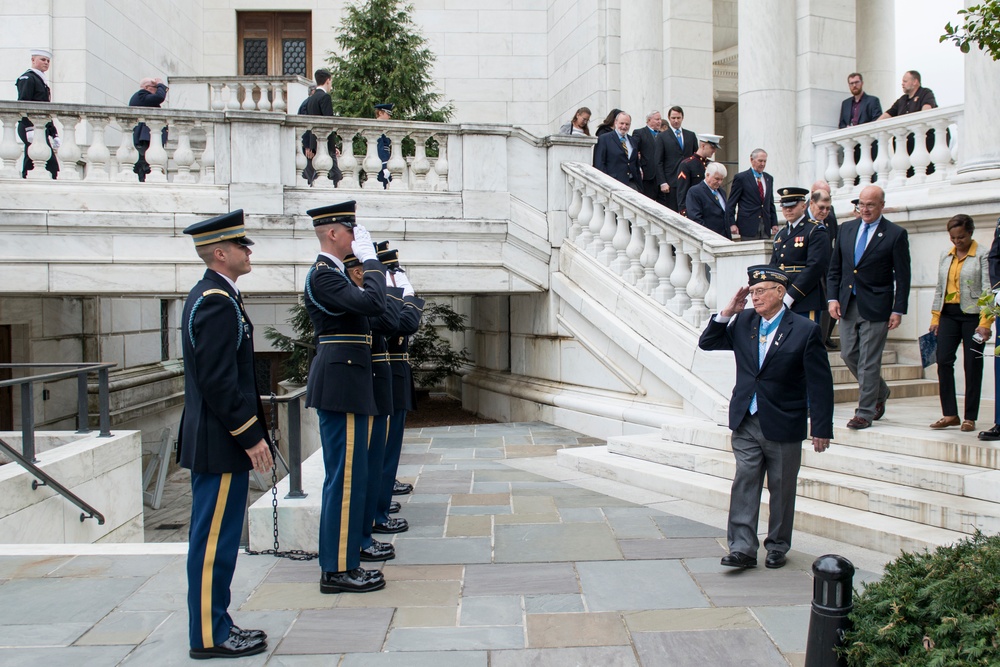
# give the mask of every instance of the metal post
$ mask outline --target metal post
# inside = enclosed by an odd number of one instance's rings
[[[21,418],[22,440],[22,453],[25,459],[32,462],[38,461],[35,455],[34,426],[33,401],[33,384],[28,380],[21,384]]]
[[[100,411],[99,422],[100,430],[99,437],[111,437],[110,424],[109,391],[109,369],[105,367],[98,370],[99,378],[99,407]]]
[[[846,667],[846,661],[837,655],[836,649],[843,644],[844,633],[852,627],[848,616],[853,608],[853,576],[856,570],[850,560],[838,555],[825,555],[818,558],[813,564],[812,569],[814,576],[814,593],[807,639],[805,667]]]
[[[90,432],[89,426],[88,389],[87,377],[88,373],[84,370],[77,374],[78,385],[77,389],[78,393],[78,426],[77,433],[81,434]]]
[[[289,462],[289,491],[285,498],[303,498],[308,495],[302,490],[301,468],[302,464],[300,407],[304,394],[300,395],[289,402],[287,407],[288,415],[288,440]]]

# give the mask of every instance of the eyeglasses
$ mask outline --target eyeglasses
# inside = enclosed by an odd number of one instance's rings
[[[765,292],[773,290],[778,289],[778,285],[766,288],[758,288],[750,289],[749,293],[751,297],[763,296]]]

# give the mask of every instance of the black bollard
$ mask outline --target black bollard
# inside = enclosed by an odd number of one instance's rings
[[[838,555],[825,555],[818,558],[813,564],[812,569],[814,576],[814,592],[807,639],[805,667],[842,667],[846,665],[846,661],[838,657],[835,649],[843,644],[843,635],[852,625],[847,615],[853,610],[853,576],[856,570],[850,560]]]

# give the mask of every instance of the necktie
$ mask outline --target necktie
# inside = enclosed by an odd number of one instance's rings
[[[683,149],[683,142],[682,133],[680,129],[676,129],[678,130],[675,130],[675,135],[678,143],[681,149]]]
[[[761,177],[756,178],[759,194],[763,202],[765,195],[765,191],[762,179]]]
[[[870,225],[866,223],[862,223],[861,230],[858,235],[854,256],[854,262],[856,267],[866,248]]]
[[[628,147],[626,143],[626,139],[623,135],[621,138],[621,146],[626,155],[628,154]]]

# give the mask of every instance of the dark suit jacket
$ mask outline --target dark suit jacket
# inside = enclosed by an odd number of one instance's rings
[[[677,173],[682,160],[694,154],[698,147],[698,139],[694,132],[682,128],[682,133],[684,145],[683,150],[678,144],[672,128],[658,134],[657,140],[661,143],[661,171],[672,192],[677,188]],[[683,202],[678,201],[678,207],[683,209]]]
[[[873,236],[856,267],[854,261],[854,252],[861,223],[860,217],[840,225],[837,241],[832,252],[827,280],[827,299],[838,299],[843,314],[855,287],[859,314],[862,319],[874,322],[886,322],[893,312],[905,314],[907,310],[911,273],[907,231],[883,217],[871,233]]]
[[[727,205],[727,220],[729,225],[737,224],[742,239],[771,238],[771,228],[777,225],[777,220],[773,189],[773,177],[765,171],[763,175],[765,191],[762,201],[752,169],[737,173],[733,180]],[[758,232],[763,225],[763,236]]]
[[[638,189],[640,185],[638,157],[639,153],[635,146],[635,142],[629,137],[633,149],[630,158],[622,148],[617,132],[612,131],[604,134],[599,137],[595,146],[594,155],[594,167],[608,175],[631,187]]]
[[[879,98],[863,93],[860,101],[859,118],[859,124],[871,122],[875,120],[882,114],[882,110]],[[849,126],[851,119],[851,110],[854,99],[852,95],[843,101],[840,114],[839,125],[841,129]]]
[[[161,83],[157,85],[157,93],[151,93],[144,89],[138,90],[131,98],[129,102],[129,107],[139,107],[160,108],[165,99],[167,90],[165,85]],[[139,123],[133,130],[133,144],[137,146],[142,142],[146,142],[147,146],[150,139],[150,133],[148,128],[145,123]],[[162,142],[165,146],[167,139],[167,131],[165,126],[162,131]]]
[[[182,316],[182,347],[185,370],[185,386],[184,407],[179,428],[177,457],[181,466],[200,473],[248,472],[253,466],[246,452],[264,438],[269,441],[264,413],[255,379],[252,324],[235,292],[225,278],[212,270],[206,270],[203,278],[189,293]]]
[[[642,180],[648,182],[655,181],[656,187],[667,182],[661,170],[661,156],[662,144],[658,141],[658,136],[654,136],[648,126],[643,126],[632,133],[631,137],[633,148],[639,152],[639,164],[642,174]]]
[[[718,203],[705,181],[697,184],[687,192],[686,201],[686,213],[688,218],[717,233],[728,239],[732,238],[730,229],[727,223],[725,211]],[[722,196],[724,203],[726,200],[726,195],[724,190],[720,188],[719,192]]]
[[[729,428],[736,430],[747,415],[752,397],[756,391],[759,421],[764,436],[769,440],[783,442],[804,440],[807,436],[807,420],[811,418],[811,436],[822,438],[833,438],[833,384],[828,354],[823,343],[823,335],[818,324],[786,309],[763,362],[759,365],[758,331],[761,318],[752,308],[735,315],[728,326],[711,319],[700,338],[699,347],[705,350],[734,350],[737,367],[737,377],[729,407]]]

